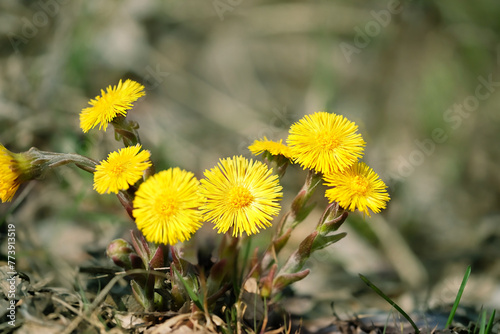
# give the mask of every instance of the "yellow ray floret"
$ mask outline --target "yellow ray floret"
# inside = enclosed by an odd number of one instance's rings
[[[331,202],[338,202],[340,206],[348,210],[353,211],[357,209],[370,216],[369,209],[375,213],[379,213],[381,210],[386,208],[386,204],[390,199],[386,189],[387,187],[375,172],[363,162],[357,162],[343,172],[326,174],[324,176],[324,180],[326,181],[326,185],[332,188],[326,190],[325,195]]]
[[[204,200],[199,191],[199,181],[195,178],[193,173],[177,168],[172,168],[160,172],[150,177],[138,187],[133,203],[134,208],[132,213],[136,221],[137,227],[150,242],[174,245],[178,242],[182,242],[189,239],[193,233],[195,233],[202,224],[201,220],[202,216],[198,208],[203,204]]]
[[[292,154],[290,148],[282,143],[282,139],[278,142],[268,140],[265,136],[262,140],[255,140],[253,144],[248,147],[252,154],[257,155],[262,153],[266,151],[273,155],[281,155],[291,160]]]
[[[279,213],[280,209],[279,202],[282,196],[282,188],[279,184],[278,176],[272,174],[272,170],[268,169],[266,165],[258,161],[249,160],[241,156],[221,159],[218,166],[204,172],[205,178],[201,180],[202,187],[201,191],[207,202],[202,208],[205,220],[213,222],[219,233],[226,233],[231,227],[233,236],[241,236],[244,231],[249,235],[256,233],[261,229],[271,226],[271,219]]]
[[[96,166],[96,171],[94,174],[94,188],[99,194],[110,193],[117,193],[121,190],[125,190],[138,181],[143,176],[143,172],[152,165],[150,161],[148,161],[150,155],[149,151],[141,151],[141,145],[135,145],[112,152],[108,156],[107,160],[102,161],[99,165]]]
[[[326,173],[339,172],[349,167],[361,157],[362,157],[365,143],[360,134],[357,133],[357,125],[342,116],[324,112],[317,112],[311,115],[307,115],[298,122],[292,125],[289,132],[287,143],[291,150],[294,160],[300,164],[304,168],[314,169],[317,172]]]
[[[145,95],[144,86],[132,80],[128,79],[125,82],[119,81],[118,85],[108,87],[106,92],[101,89],[101,96],[96,96],[96,98],[89,101],[90,107],[84,108],[80,114],[80,126],[85,133],[99,124],[99,130],[103,129],[106,131],[108,123],[112,121],[112,120],[119,115],[126,116],[128,110],[129,110],[133,107],[133,103],[139,98]]]
[[[20,177],[21,177],[19,169],[16,165],[17,163],[12,153],[0,144],[0,199],[4,202],[10,202],[18,189],[21,183]]]

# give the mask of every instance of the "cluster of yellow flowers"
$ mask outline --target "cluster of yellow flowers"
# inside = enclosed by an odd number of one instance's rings
[[[259,154],[266,151],[273,155],[281,155],[287,158],[292,162],[300,164],[303,168],[312,170],[317,173],[321,173],[329,189],[324,193],[330,202],[336,202],[345,209],[352,211],[357,209],[370,217],[370,211],[377,213],[386,208],[386,204],[390,199],[386,189],[387,187],[375,172],[363,162],[357,160],[362,157],[364,148],[366,144],[357,130],[357,125],[343,116],[325,112],[317,112],[311,115],[307,115],[298,122],[291,126],[287,140],[287,146],[283,144],[282,140],[275,142],[265,139],[255,141],[249,148],[252,153]]]
[[[149,177],[140,184],[134,195],[132,213],[138,227],[149,242],[173,244],[187,240],[201,226],[203,221],[213,222],[220,233],[226,233],[231,227],[233,236],[240,235],[244,232],[248,234],[258,233],[260,229],[270,226],[272,217],[278,214],[280,210],[279,201],[282,195],[278,179],[265,164],[258,161],[249,160],[241,156],[236,156],[231,158],[221,159],[219,165],[205,172],[205,178],[199,181],[192,172],[176,168],[161,171]],[[137,144],[109,154],[108,158],[97,165],[94,175],[94,189],[100,193],[115,193],[126,190],[142,178],[145,171],[152,166],[149,152],[141,149],[141,145]],[[144,95],[144,87],[133,81],[128,80],[113,87],[108,87],[107,92],[102,91],[101,95],[90,101],[91,107],[83,109],[80,115],[81,128],[85,133],[99,124],[99,129],[105,129],[116,117],[125,116],[135,100]]]
[[[141,144],[135,144],[111,153],[107,158],[96,165],[94,175],[94,188],[99,194],[126,192],[143,178],[133,196],[132,214],[139,229],[150,242],[172,244],[188,240],[205,221],[214,223],[219,233],[225,233],[231,229],[233,236],[258,233],[260,229],[271,226],[271,219],[279,214],[282,194],[278,178],[264,163],[239,156],[223,159],[214,168],[204,171],[204,179],[198,180],[193,173],[179,168],[171,168],[145,177],[152,167],[149,150],[142,150]],[[282,156],[293,163],[298,163],[304,168],[322,174],[329,189],[325,194],[331,202],[335,201],[344,208],[352,211],[357,209],[369,215],[369,209],[376,213],[385,208],[389,198],[385,185],[372,169],[358,159],[362,157],[365,144],[354,123],[341,116],[324,112],[317,112],[304,118],[291,126],[286,146],[282,141],[257,140],[249,148],[252,153],[259,154],[266,151],[275,156]],[[117,86],[110,87],[88,103],[92,106],[82,110],[80,116],[80,126],[85,133],[97,126],[105,131],[109,123],[116,125],[119,119],[123,119],[138,98],[145,95],[144,86],[131,80],[121,81]],[[24,179],[19,171],[19,164],[12,153],[0,145],[0,197],[3,202],[10,201]]]

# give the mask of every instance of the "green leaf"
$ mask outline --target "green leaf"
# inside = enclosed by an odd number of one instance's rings
[[[306,269],[304,270],[299,272],[291,273],[287,273],[281,274],[274,279],[273,284],[273,290],[279,291],[292,284],[303,279],[310,273],[310,269]]]
[[[449,328],[452,322],[457,309],[464,290],[468,280],[471,273],[471,267],[469,264],[466,271],[461,284],[451,311],[448,319],[446,324],[446,328]]]
[[[135,298],[143,307],[146,311],[151,311],[151,304],[149,300],[146,296],[146,294],[144,290],[135,280],[131,280],[130,282],[133,294]]]
[[[172,268],[179,279],[181,281],[189,296],[195,305],[201,310],[205,312],[204,306],[203,305],[202,298],[199,297],[191,287],[174,266],[170,267]]]
[[[486,322],[486,310],[482,310],[480,317],[480,319],[481,319],[479,323],[480,323],[479,330],[479,334],[485,334]]]
[[[493,325],[494,319],[496,314],[496,310],[493,310],[492,315],[491,315],[485,331],[485,334],[491,334],[491,332]]]
[[[337,234],[328,236],[324,236],[320,235],[314,240],[313,246],[311,251],[314,251],[322,249],[332,244],[337,242],[342,239],[348,234],[344,232]]]
[[[400,313],[404,317],[408,320],[414,329],[415,330],[415,334],[419,334],[420,332],[418,328],[414,322],[409,316],[407,313],[403,311],[399,305],[398,305],[383,292],[377,287],[367,278],[361,274],[359,274],[360,278],[373,290],[380,296],[384,299]]]

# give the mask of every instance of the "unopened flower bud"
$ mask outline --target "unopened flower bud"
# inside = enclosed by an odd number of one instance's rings
[[[320,233],[325,235],[331,232],[337,231],[340,228],[347,218],[348,212],[341,208],[337,202],[334,202],[327,207],[320,220],[317,229]]]
[[[273,292],[276,293],[282,290],[286,287],[296,282],[301,280],[307,276],[310,272],[310,269],[305,269],[305,270],[293,273],[287,273],[278,275],[274,280],[273,285]]]
[[[108,257],[117,265],[127,270],[132,269],[133,265],[131,255],[134,255],[132,246],[128,242],[123,239],[116,239],[109,244],[106,252]]]
[[[267,276],[263,277],[261,280],[261,296],[265,298],[269,298],[271,295],[273,288],[273,282],[277,269],[277,264],[274,264],[271,268],[271,269]]]

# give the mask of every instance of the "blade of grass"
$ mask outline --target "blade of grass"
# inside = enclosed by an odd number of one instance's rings
[[[174,271],[185,288],[194,304],[201,310],[205,312],[204,306],[202,301],[200,297],[193,291],[189,285],[184,279],[182,276],[174,266],[172,266],[172,267]]]
[[[461,284],[451,311],[448,319],[445,328],[449,328],[450,327],[461,299],[464,290],[468,280],[471,273],[471,267],[469,264],[466,271]]]
[[[245,268],[247,268],[247,263],[250,256],[250,252],[251,248],[252,238],[246,238],[246,242],[244,246],[242,261],[242,269],[239,277],[238,278],[239,285],[241,288],[244,283],[245,275]]]
[[[469,323],[467,329],[468,333],[471,334],[478,334],[477,332],[478,330],[481,317],[481,312],[478,312],[477,317],[478,318],[474,321],[469,321]],[[482,308],[481,309],[482,311]]]
[[[225,334],[233,334],[233,318],[232,313],[233,315],[232,308],[229,308],[224,311],[224,312],[226,320],[226,325],[227,327],[222,326],[221,329],[222,333]]]
[[[254,328],[254,332],[257,333],[257,303],[258,299],[256,298],[259,296],[256,292],[254,295],[254,301],[253,308],[254,320],[253,318],[254,324],[253,322]]]
[[[484,334],[484,329],[486,326],[486,318],[485,320],[486,314],[486,310],[483,309],[483,305],[481,305],[481,308],[479,312],[478,313],[477,319],[475,323],[471,323],[470,326],[474,325],[474,329],[473,334],[477,334],[476,333],[480,334]]]
[[[386,334],[386,332],[389,322],[392,312],[392,311],[391,309],[391,313],[388,314],[386,321],[384,325],[383,331],[382,334]]]
[[[360,278],[373,290],[380,296],[384,299],[392,306],[404,317],[408,320],[414,329],[415,330],[415,334],[419,334],[421,332],[420,331],[416,325],[406,312],[405,312],[391,299],[383,292],[377,287],[367,278],[363,275],[359,274]]]
[[[492,329],[494,320],[496,314],[496,310],[493,310],[492,315],[491,315],[486,328],[485,333],[486,334],[491,334]]]

